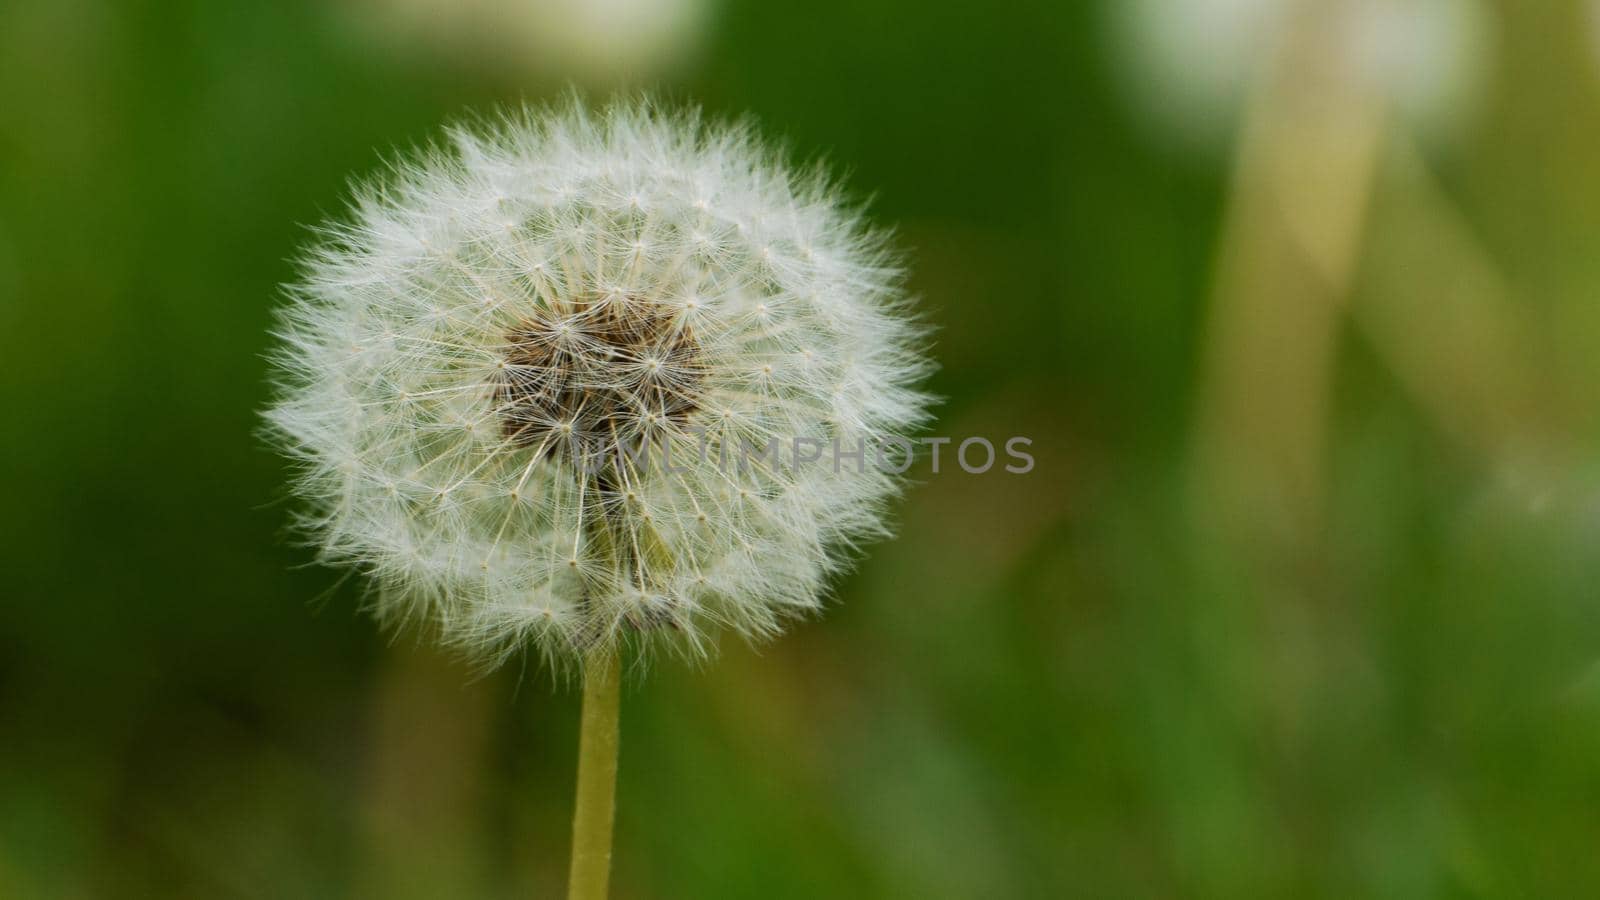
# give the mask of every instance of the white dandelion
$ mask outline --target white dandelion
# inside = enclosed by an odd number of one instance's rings
[[[624,645],[641,651],[663,642],[703,655],[720,629],[758,640],[817,608],[826,582],[861,540],[883,534],[882,505],[899,487],[891,469],[865,457],[923,421],[929,400],[916,386],[929,368],[887,239],[844,205],[822,173],[795,174],[742,127],[709,125],[692,112],[667,114],[646,102],[615,104],[595,118],[574,101],[561,109],[524,110],[483,128],[456,128],[447,141],[360,190],[350,220],[325,229],[281,318],[278,401],[267,413],[271,432],[299,464],[296,488],[309,507],[304,523],[326,561],[354,565],[372,577],[377,615],[388,621],[424,620],[445,640],[494,663],[524,646],[585,675],[569,897],[604,897],[608,883],[617,747],[618,676]],[[834,448],[832,464],[818,462],[820,446]]]
[[[449,642],[493,662],[526,645],[558,665],[577,662],[600,646],[668,644],[702,654],[720,629],[754,639],[773,636],[790,618],[815,611],[828,578],[861,540],[884,533],[880,506],[897,490],[896,478],[871,462],[873,442],[918,426],[928,403],[916,385],[929,368],[886,236],[867,226],[820,172],[791,172],[744,127],[707,124],[695,112],[667,113],[647,102],[619,103],[594,116],[574,101],[559,109],[524,110],[484,127],[453,128],[445,141],[359,191],[350,221],[325,229],[281,318],[280,397],[268,413],[272,433],[299,464],[296,486],[324,560],[356,566],[371,577],[377,614],[386,621],[423,620]],[[870,448],[866,462],[796,464],[785,451],[797,440],[846,452]]]

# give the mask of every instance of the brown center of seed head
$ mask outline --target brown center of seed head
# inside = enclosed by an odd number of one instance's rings
[[[562,310],[540,309],[506,333],[502,369],[493,394],[505,437],[518,445],[587,458],[613,457],[620,451],[632,452],[666,428],[683,424],[698,407],[705,372],[694,332],[666,308],[642,296],[590,293],[578,297]]]

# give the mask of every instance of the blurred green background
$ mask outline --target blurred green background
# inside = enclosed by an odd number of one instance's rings
[[[625,694],[615,897],[1581,897],[1600,893],[1600,126],[1600,27],[1585,3],[1371,0],[1385,11],[1359,28],[1320,27],[1332,6],[1280,15],[1289,0],[967,4],[906,0],[739,2],[12,0],[0,6],[0,660],[0,897],[556,897],[564,885],[576,732],[576,696],[530,662],[483,677],[403,636],[390,640],[359,612],[360,585],[310,562],[286,533],[285,464],[256,438],[272,309],[310,225],[340,211],[348,182],[462,113],[561,93],[651,87],[721,114],[751,113],[799,156],[831,159],[913,255],[913,284],[938,332],[940,434],[1033,438],[1032,474],[922,474],[899,513],[901,537],[873,548],[827,615],[756,651],[730,640],[711,666],[662,661]]]

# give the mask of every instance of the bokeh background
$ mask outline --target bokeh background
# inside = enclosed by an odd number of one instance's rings
[[[1564,0],[1105,0],[978,4],[921,0],[336,0],[8,0],[0,14],[0,897],[556,897],[564,886],[576,732],[576,694],[530,662],[485,675],[367,621],[356,581],[314,566],[286,532],[285,464],[256,438],[271,312],[309,226],[340,210],[349,183],[454,117],[500,104],[649,87],[721,114],[753,114],[801,158],[828,157],[900,237],[937,338],[942,435],[1033,438],[1034,472],[921,475],[900,512],[900,538],[873,548],[825,616],[763,649],[728,641],[714,665],[661,661],[624,696],[616,897],[1582,897],[1600,887],[1600,9]]]

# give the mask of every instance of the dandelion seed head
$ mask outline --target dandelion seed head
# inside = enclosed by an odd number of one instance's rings
[[[358,191],[350,218],[323,230],[282,313],[276,364],[280,395],[267,414],[271,433],[297,464],[295,488],[307,508],[303,521],[326,562],[356,566],[370,576],[380,619],[428,622],[445,639],[492,663],[526,646],[558,665],[572,663],[597,644],[665,645],[704,655],[720,630],[762,640],[818,606],[828,579],[862,540],[884,532],[882,506],[899,489],[895,477],[873,466],[725,465],[740,449],[805,438],[849,444],[918,427],[929,403],[917,386],[929,367],[893,252],[821,174],[794,174],[745,127],[713,124],[639,100],[588,113],[579,104],[523,110],[481,127],[461,128]]]

